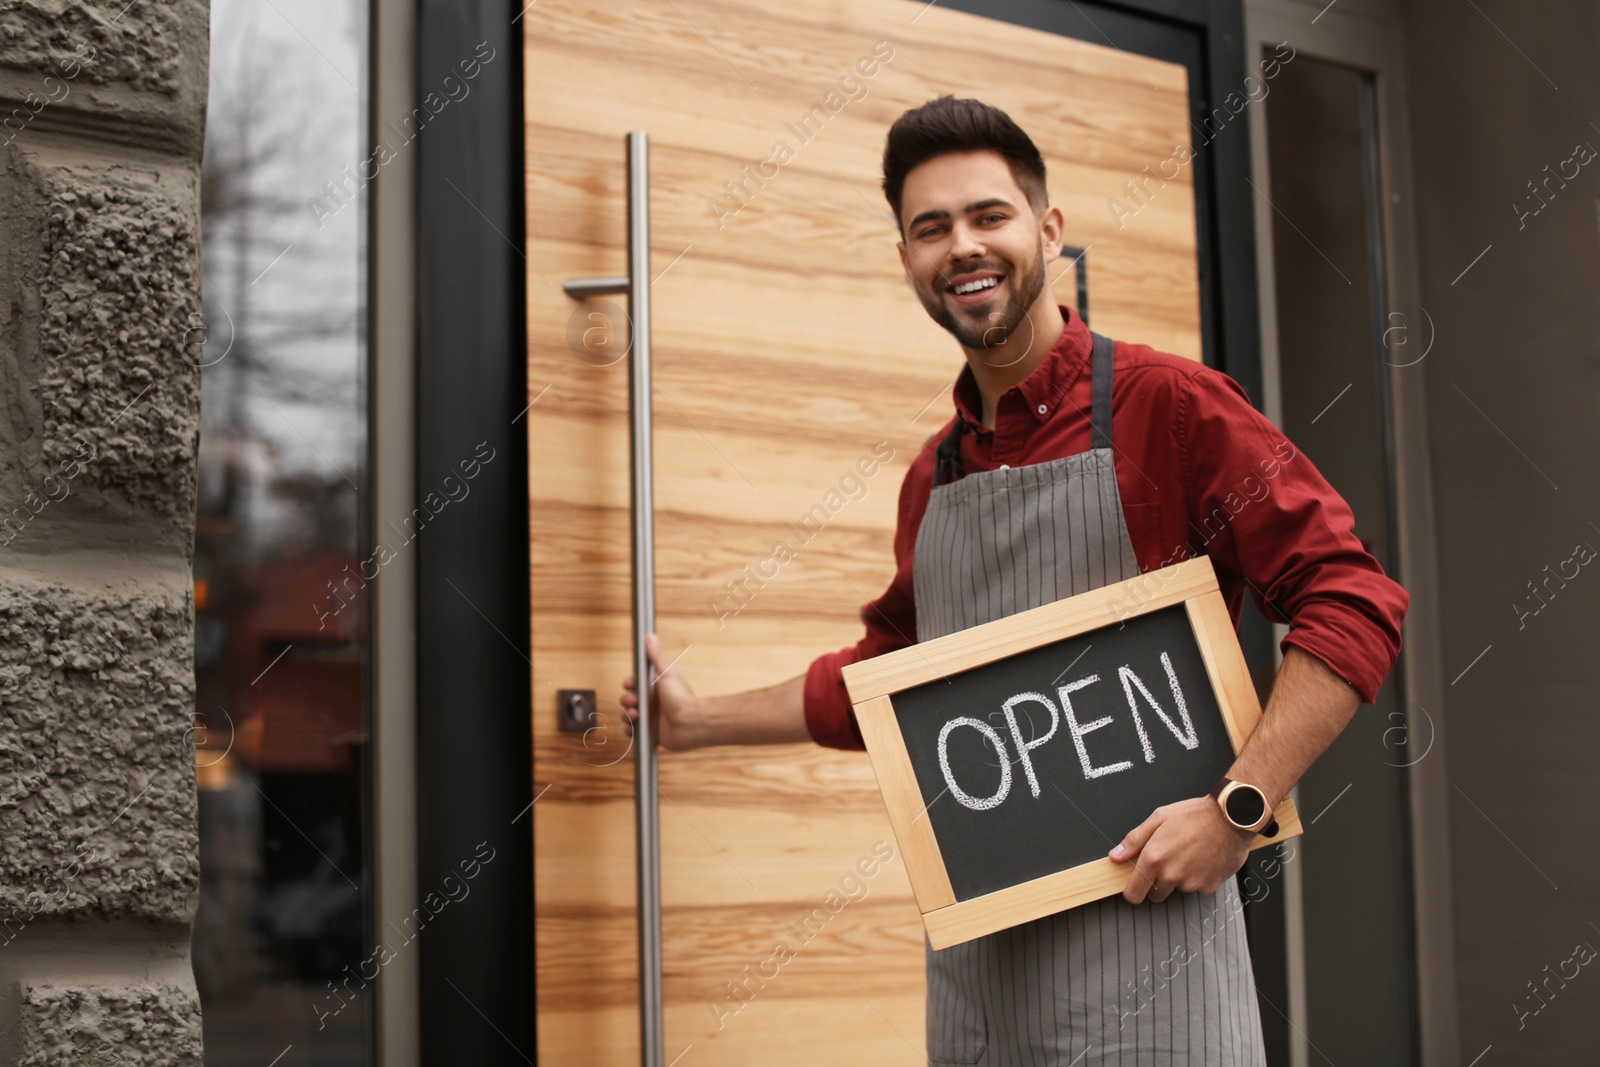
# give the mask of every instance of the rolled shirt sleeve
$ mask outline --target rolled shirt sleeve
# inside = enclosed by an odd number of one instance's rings
[[[1238,574],[1267,618],[1288,622],[1290,629],[1281,647],[1295,646],[1316,657],[1354,688],[1364,703],[1372,703],[1397,658],[1409,596],[1356,537],[1353,511],[1310,461],[1251,404],[1240,386],[1222,373],[1205,371],[1189,377],[1179,422],[1180,457],[1190,525],[1218,569]],[[1239,604],[1229,605],[1237,619]]]

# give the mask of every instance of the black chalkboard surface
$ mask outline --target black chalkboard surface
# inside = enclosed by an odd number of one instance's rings
[[[893,708],[957,899],[964,900],[1099,858],[1163,803],[1204,795],[1233,762],[1234,751],[1184,608],[1177,605],[1128,620],[1125,625],[1068,638],[898,693]]]
[[[1228,769],[1261,717],[1261,708],[1211,563],[1204,556],[843,667],[844,679],[932,946],[939,949],[1124,891],[1135,865],[1109,859],[1109,849],[1162,804],[1203,796]],[[1278,827],[1272,838],[1255,835],[1253,849],[1302,832],[1292,800],[1285,798],[1273,808]]]

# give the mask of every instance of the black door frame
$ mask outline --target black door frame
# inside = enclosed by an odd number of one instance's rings
[[[416,661],[419,884],[426,888],[487,838],[497,850],[490,877],[475,883],[472,907],[445,908],[421,948],[421,1062],[524,1063],[536,1055],[534,968],[530,647],[526,411],[523,108],[520,4],[514,0],[418,0],[417,86],[436,86],[485,41],[498,53],[473,84],[473,102],[417,142],[417,499],[435,491],[442,475],[486,437],[500,458],[484,467],[463,505],[472,521],[441,524],[436,535],[418,540]],[[943,6],[1183,64],[1190,70],[1194,128],[1230,93],[1242,90],[1248,67],[1241,0],[943,0]],[[1194,156],[1202,347],[1205,362],[1233,376],[1260,407],[1262,375],[1248,121],[1233,122]],[[1288,1063],[1287,979],[1281,893],[1246,909],[1270,1062]],[[1272,635],[1266,621],[1247,611],[1239,634],[1258,684],[1272,676]]]
[[[468,96],[452,104],[416,140],[416,499],[421,502],[485,440],[495,451],[458,504],[465,513],[416,539],[416,672],[417,876],[420,894],[438,890],[442,879],[486,842],[495,852],[462,901],[443,908],[419,941],[420,1064],[466,1063],[523,1067],[535,1058],[533,879],[529,629],[525,334],[521,8],[525,0],[417,0],[416,93],[460,92],[463,61],[481,60]]]

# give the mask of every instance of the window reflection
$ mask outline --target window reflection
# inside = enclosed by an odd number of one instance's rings
[[[213,0],[211,78],[202,184],[205,327],[198,521],[195,546],[197,706],[195,744],[200,791],[201,895],[193,942],[195,971],[203,1003],[207,1064],[262,1066],[292,1048],[282,1063],[369,1064],[373,991],[356,971],[371,944],[366,595],[359,574],[365,489],[364,202],[343,171],[363,156],[367,35],[365,8],[352,2]]]

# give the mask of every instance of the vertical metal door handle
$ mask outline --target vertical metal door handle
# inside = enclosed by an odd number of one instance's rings
[[[654,678],[644,639],[654,628],[653,487],[649,229],[648,136],[637,129],[626,135],[628,218],[628,276],[567,279],[563,291],[577,299],[605,293],[627,292],[631,335],[629,358],[631,504],[633,573],[633,663],[639,716],[634,731],[636,784],[641,1064],[645,1067],[663,1067],[664,1049],[659,844],[658,770],[651,690]]]

